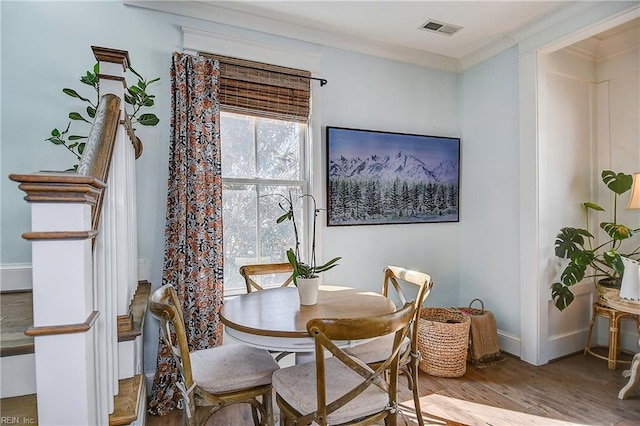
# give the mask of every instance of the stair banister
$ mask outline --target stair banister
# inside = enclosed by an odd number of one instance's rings
[[[135,181],[135,160],[143,148],[133,133],[124,108],[125,72],[130,60],[126,51],[93,47],[96,58],[100,63],[100,101],[77,173],[56,172],[10,175],[11,179],[18,182],[31,206],[32,228],[22,236],[32,242],[32,259],[34,326],[26,332],[33,336],[35,346],[38,423],[44,425],[77,424],[109,424],[109,414],[114,411],[114,395],[118,393],[118,379],[141,373],[142,346],[140,338],[127,342],[136,353],[124,356],[125,362],[119,360],[118,331],[129,330],[133,322],[129,307],[138,283]]]

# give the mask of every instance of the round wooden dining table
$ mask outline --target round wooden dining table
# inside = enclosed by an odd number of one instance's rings
[[[253,292],[235,297],[225,302],[220,312],[221,321],[226,327],[226,333],[238,342],[272,351],[296,353],[296,364],[313,360],[314,354],[314,340],[308,333],[306,327],[308,321],[315,318],[354,318],[384,315],[395,311],[396,307],[392,300],[376,292],[340,286],[324,285],[319,287],[317,305],[305,306],[300,305],[296,287],[282,287]],[[360,342],[350,341],[334,342],[341,347],[352,346]]]

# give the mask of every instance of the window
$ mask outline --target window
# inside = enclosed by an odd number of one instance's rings
[[[305,158],[310,102],[310,72],[224,56],[200,53],[220,61],[220,102],[221,110],[220,131],[222,149],[224,276],[225,294],[230,295],[247,291],[238,270],[242,265],[256,263],[277,263],[286,261],[286,250],[294,246],[295,239],[291,223],[276,224],[276,219],[284,213],[278,205],[290,194],[294,203],[302,250],[304,245],[307,218],[301,195],[307,192],[308,178]],[[277,277],[262,277],[260,284],[263,288],[283,282]]]
[[[283,213],[279,205],[290,192],[297,210],[296,217],[302,230],[306,229],[306,213],[299,196],[307,191],[307,173],[304,160],[307,127],[304,123],[225,112],[221,112],[221,126],[223,193],[224,272],[225,294],[230,295],[245,292],[245,284],[239,273],[240,266],[253,263],[274,263],[286,261],[286,250],[294,245],[294,234],[290,222],[276,224],[276,219]],[[265,286],[281,284],[280,277],[267,278],[259,284]],[[301,231],[301,248],[304,247],[304,231]]]

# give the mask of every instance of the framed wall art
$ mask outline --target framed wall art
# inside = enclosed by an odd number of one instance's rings
[[[334,226],[455,222],[459,222],[459,188],[460,138],[399,133],[326,126],[327,156],[327,225]]]

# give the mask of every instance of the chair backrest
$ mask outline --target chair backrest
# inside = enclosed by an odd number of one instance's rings
[[[156,290],[149,298],[149,310],[160,322],[163,340],[171,350],[179,370],[183,377],[187,390],[191,387],[193,383],[192,371],[187,338],[180,303],[175,290],[171,284],[167,284]]]
[[[415,315],[412,321],[411,342],[411,351],[417,354],[418,329],[417,325],[421,314],[422,307],[430,293],[433,286],[433,282],[430,275],[422,272],[411,270],[396,266],[387,266],[384,270],[383,295],[389,297],[390,284],[394,290],[403,305],[407,303],[411,299],[415,305]],[[407,284],[417,292],[415,298],[407,298],[400,282]]]
[[[256,276],[279,274],[289,274],[281,286],[282,287],[286,287],[293,281],[293,266],[289,263],[277,263],[275,264],[261,264],[245,265],[240,267],[239,271],[242,277],[244,278],[246,287],[248,293],[252,292],[255,289],[261,291],[264,289],[252,278]]]
[[[307,324],[307,330],[314,339],[315,343],[316,374],[317,382],[317,418],[326,420],[328,415],[346,404],[357,396],[370,386],[377,386],[389,394],[389,406],[394,407],[397,403],[397,389],[398,363],[402,341],[409,333],[410,324],[414,315],[415,307],[414,303],[407,303],[400,309],[390,314],[375,317],[330,319],[326,318],[312,319]],[[343,352],[334,342],[375,338],[386,335],[395,333],[393,347],[389,357],[374,370]],[[344,364],[362,377],[362,381],[356,386],[338,398],[328,404],[326,400],[325,375],[325,349]],[[386,370],[391,370],[391,378],[388,382],[383,378]],[[298,419],[302,424],[304,419]]]

